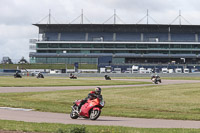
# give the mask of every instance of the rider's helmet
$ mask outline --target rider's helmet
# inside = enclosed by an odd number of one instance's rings
[[[96,87],[95,89],[95,93],[98,95],[102,94],[101,93],[101,88],[100,87]]]

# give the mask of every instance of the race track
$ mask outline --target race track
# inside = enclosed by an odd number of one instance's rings
[[[96,121],[92,121],[87,119],[80,118],[76,120],[71,119],[68,114],[56,113],[44,112],[30,111],[12,110],[4,109],[0,109],[0,119],[7,120],[12,120],[30,122],[35,122],[42,123],[40,122],[50,123],[54,123],[73,124],[79,124],[92,125],[121,126],[131,127],[146,128],[200,128],[200,121],[191,121],[177,120],[173,120],[153,119],[133,118],[113,117],[100,116]]]

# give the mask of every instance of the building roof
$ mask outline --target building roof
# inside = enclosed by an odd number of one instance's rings
[[[170,25],[146,24],[32,24],[34,25],[38,27],[39,27],[39,33],[52,32],[160,32],[167,33],[165,32],[178,33],[200,33],[200,25]]]

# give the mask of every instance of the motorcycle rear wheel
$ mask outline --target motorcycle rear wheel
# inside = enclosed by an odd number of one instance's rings
[[[90,113],[90,120],[95,120],[100,116],[101,112],[100,110],[92,110]]]

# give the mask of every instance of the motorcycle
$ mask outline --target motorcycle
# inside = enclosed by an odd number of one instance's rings
[[[72,79],[77,79],[77,77],[71,73],[70,72],[69,78]]]
[[[105,102],[102,97],[100,98],[92,99],[88,99],[88,100],[85,104],[81,106],[80,112],[78,112],[78,105],[80,104],[81,100],[77,100],[74,102],[73,103],[74,105],[72,106],[72,110],[70,114],[70,117],[73,119],[77,119],[79,117],[85,118],[89,118],[91,120],[95,120],[99,117],[101,113],[101,109],[104,107],[105,103]]]
[[[44,78],[44,75],[40,73],[37,75],[37,78]]]
[[[70,76],[70,79],[77,79],[77,77],[73,75],[74,76]]]
[[[111,80],[110,76],[106,75],[104,76],[106,80]]]
[[[14,74],[14,78],[22,78],[22,77],[19,73],[15,73],[17,74]]]
[[[161,84],[161,78],[159,77],[152,77],[151,79],[154,84],[158,84],[159,81]]]

